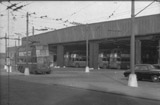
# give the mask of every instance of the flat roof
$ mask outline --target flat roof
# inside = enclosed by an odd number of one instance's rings
[[[86,40],[88,34],[88,39],[91,40],[95,40],[107,38],[126,37],[130,36],[131,34],[131,18],[126,18],[128,19],[123,19],[111,21],[102,22],[85,25],[83,25],[75,26],[57,30],[39,34],[33,36],[29,36],[29,39],[36,41],[40,41],[41,44],[45,44],[46,45],[48,44],[72,42],[82,41]],[[160,34],[160,14],[157,14],[153,15],[137,17],[135,19],[135,34],[136,36],[140,35],[159,34]],[[22,45],[26,43],[25,38],[22,38]]]

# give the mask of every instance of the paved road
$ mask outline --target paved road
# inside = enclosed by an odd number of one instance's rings
[[[134,98],[134,97],[120,95],[103,92],[96,91],[85,89],[76,88],[68,86],[52,84],[46,84],[29,82],[11,78],[9,80],[9,90],[8,89],[8,77],[6,76],[1,76],[1,96],[2,96],[0,100],[1,100],[1,105],[160,105],[160,101],[156,101],[138,98]],[[8,90],[9,92],[9,95],[10,97],[8,99]]]

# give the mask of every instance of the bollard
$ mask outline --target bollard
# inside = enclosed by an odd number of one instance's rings
[[[8,71],[7,70],[7,67],[8,69],[7,65],[4,65],[4,70]]]
[[[128,86],[133,87],[138,87],[137,79],[136,74],[131,74],[129,75]]]
[[[89,67],[87,66],[86,66],[85,71],[87,73],[91,72],[89,71]]]
[[[24,75],[30,75],[29,68],[25,68]]]

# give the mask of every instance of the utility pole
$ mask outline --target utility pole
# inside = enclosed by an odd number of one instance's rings
[[[26,20],[26,65],[28,68],[28,35],[29,31],[28,33],[29,29],[29,15],[27,11]]]
[[[35,14],[35,11],[34,13],[30,13],[30,14],[27,12],[26,17],[26,63],[25,72],[24,70],[25,75],[29,75],[30,72],[29,71],[28,58],[29,42],[29,38],[28,40],[29,32],[29,15],[33,14]]]
[[[19,54],[20,42],[20,36],[18,36],[18,40],[17,51],[16,55],[17,59],[17,62],[19,62]]]
[[[10,28],[10,23],[9,19],[10,17],[9,12],[10,12],[8,8],[8,33],[6,39],[7,40],[8,38],[7,45],[7,53],[6,51],[7,55],[6,61],[7,65],[7,70],[9,76],[10,68],[10,63],[9,50],[9,38],[10,30],[9,26]]]
[[[5,56],[5,65],[4,69],[8,69],[7,70],[9,69],[7,68],[9,59],[8,60],[9,56],[9,46],[8,48],[9,40],[8,42],[9,39],[13,40],[17,40],[20,41],[20,38],[9,38],[7,34],[8,33],[5,33],[5,37],[0,37],[0,39],[5,39],[5,53],[6,51]],[[19,42],[18,41],[18,43],[19,43]]]
[[[131,62],[130,63],[131,74],[129,76],[128,86],[134,87],[138,87],[137,78],[136,74],[135,73],[135,13],[134,15],[135,9],[135,4],[134,0],[132,0],[131,3],[131,26],[132,30],[131,33],[132,31],[131,35],[130,48],[130,54],[131,52],[130,56],[131,54],[130,58]]]
[[[18,36],[18,46],[20,46],[20,36]]]
[[[9,20],[10,16],[9,14],[10,12],[8,8],[8,36],[7,39],[8,37],[7,48],[7,53],[6,51],[7,55],[7,60],[6,58],[7,65],[8,79],[8,98],[7,102],[8,100],[8,105],[10,104],[10,73],[8,72],[11,72],[10,60],[9,55],[9,41],[10,29],[9,31],[10,27],[9,29],[10,25],[9,22],[10,24]]]
[[[16,60],[17,56],[17,52],[16,54],[17,50],[17,43],[16,45],[17,41],[15,39],[15,54],[14,55],[15,65],[17,65],[17,58]]]
[[[28,35],[29,31],[28,33],[29,29],[29,15],[27,11],[26,18],[26,63],[25,72],[24,70],[25,75],[29,75],[29,71],[28,60]]]
[[[134,0],[132,0],[132,4],[131,13],[131,26],[132,30],[131,33],[132,31],[131,36],[131,51],[130,49],[131,53],[131,63],[130,67],[131,65],[131,70],[132,72],[130,73],[135,74],[134,65],[135,67],[135,31],[134,33],[135,29],[134,31],[135,27],[134,29],[135,24],[134,26],[135,21],[134,23],[135,19],[134,12]]]
[[[15,66],[17,71],[17,67],[19,60],[19,54],[20,42],[20,36],[18,34],[18,38],[13,38],[14,40],[18,40],[18,45],[16,41],[15,43],[15,51],[16,49],[15,54]]]
[[[88,32],[87,34],[88,30],[88,23],[86,26],[86,65],[85,72],[88,73],[89,72],[88,59],[88,54],[89,56],[88,51]]]
[[[34,37],[34,26],[32,26],[32,34]]]
[[[5,51],[6,53],[5,62],[7,66],[7,53],[8,55],[7,50],[7,33],[5,33]]]

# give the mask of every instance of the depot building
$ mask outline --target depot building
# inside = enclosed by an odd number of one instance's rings
[[[124,57],[129,57],[130,51],[130,42],[132,30],[131,25],[131,18],[126,18],[128,19],[123,19],[112,21],[101,22],[97,23],[82,25],[75,26],[61,29],[31,36],[28,37],[30,41],[34,41],[39,43],[34,45],[36,45],[36,49],[37,57],[44,56],[42,55],[49,56],[50,60],[54,62],[58,66],[62,67],[64,66],[68,66],[70,62],[70,57],[76,57],[75,53],[76,54],[78,55],[82,58],[88,56],[88,63],[89,67],[97,69],[99,65],[99,57],[111,57],[110,53],[114,53],[118,50],[113,50],[118,48],[121,54],[121,58]],[[138,17],[135,18],[135,62],[136,64],[145,63],[155,64],[156,63],[160,63],[160,48],[159,50],[160,42],[160,14],[155,14],[157,15],[153,15]],[[22,39],[22,46],[26,46],[26,37],[25,37],[23,38]],[[41,52],[41,49],[45,49],[45,51]],[[120,59],[116,61],[120,61],[123,59]],[[114,62],[114,60],[111,61]],[[116,57],[118,56],[117,54]],[[36,60],[39,61],[41,60]]]

